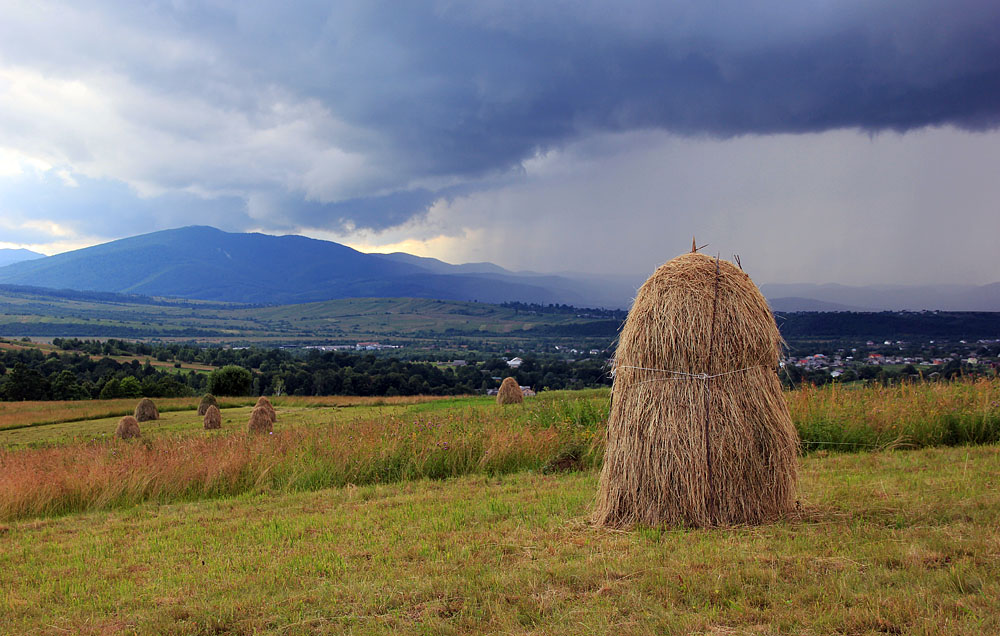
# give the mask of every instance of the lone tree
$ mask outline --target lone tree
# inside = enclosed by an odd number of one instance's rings
[[[249,370],[237,365],[227,365],[212,372],[209,379],[209,392],[215,395],[236,396],[249,395],[252,384],[252,376]]]

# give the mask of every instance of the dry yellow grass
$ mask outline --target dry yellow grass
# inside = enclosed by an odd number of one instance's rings
[[[142,422],[155,420],[159,419],[159,413],[153,401],[148,398],[143,398],[136,406],[133,415],[137,421]]]
[[[271,433],[273,430],[273,421],[270,414],[266,408],[262,406],[255,406],[251,412],[247,427],[248,433]]]
[[[138,422],[135,417],[127,415],[121,418],[117,425],[115,432],[115,436],[121,439],[129,439],[141,436],[140,428]]]
[[[766,301],[749,277],[733,264],[691,252],[663,264],[641,287],[620,335],[604,464],[594,520],[600,525],[631,526],[636,524],[705,526],[756,523],[777,517],[793,509],[799,439],[789,414],[776,373],[782,341]]]
[[[519,404],[523,402],[524,396],[520,387],[514,377],[506,377],[502,382],[497,394],[497,404],[503,405],[512,404]]]
[[[266,412],[272,424],[276,422],[277,420],[276,412],[272,404],[267,397],[262,395],[258,399],[255,405],[255,408],[261,408]]]
[[[209,404],[205,413],[203,421],[203,426],[205,430],[220,429],[222,421],[219,409],[214,405]]]
[[[207,413],[208,408],[215,405],[218,409],[218,401],[216,397],[210,393],[206,393],[201,399],[198,408],[198,415],[203,416]]]

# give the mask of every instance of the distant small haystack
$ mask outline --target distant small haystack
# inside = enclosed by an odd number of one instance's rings
[[[115,432],[115,436],[122,439],[127,439],[139,437],[141,434],[138,421],[134,416],[125,416],[120,419],[117,425]]]
[[[257,406],[253,408],[250,416],[247,429],[249,433],[269,433],[273,431],[273,423],[269,413],[264,407]]]
[[[221,428],[221,414],[217,406],[209,404],[204,416],[204,429],[208,430]]]
[[[767,302],[746,273],[733,264],[696,253],[681,255],[658,268],[639,290],[619,337],[607,435],[607,443],[594,520],[597,524],[626,528],[635,524],[705,526],[761,523],[789,512],[794,506],[797,475],[798,438],[787,408],[776,372],[782,340]]]
[[[144,398],[136,405],[134,412],[135,419],[139,422],[150,421],[159,419],[159,413],[152,400],[148,398]]]
[[[206,393],[202,398],[198,408],[198,415],[201,416],[205,415],[209,406],[214,406],[218,407],[218,403],[216,397],[210,393]]]
[[[518,404],[523,402],[524,396],[517,381],[512,377],[506,377],[502,382],[497,394],[497,404],[503,405],[512,404]]]
[[[255,408],[259,407],[265,409],[269,416],[272,423],[275,423],[277,420],[276,416],[276,412],[273,406],[270,402],[266,396],[260,396],[255,404]]]

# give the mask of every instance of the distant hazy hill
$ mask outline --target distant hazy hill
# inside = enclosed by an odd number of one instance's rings
[[[260,304],[287,304],[360,297],[408,297],[487,302],[518,301],[543,304],[557,303],[583,307],[628,308],[643,277],[565,273],[554,275],[508,270],[491,263],[449,264],[439,260],[404,254],[366,254],[337,243],[298,236],[229,233],[208,227],[194,226],[136,236],[50,257],[25,250],[0,250],[0,284]],[[1000,283],[981,286],[857,286],[804,284],[764,284],[761,289],[776,311],[864,311],[909,310],[1000,311]],[[4,257],[21,261],[2,266]]]
[[[514,275],[514,273],[490,262],[467,263],[455,265],[433,258],[417,256],[401,252],[394,252],[386,254],[372,254],[396,262],[416,265],[434,273],[445,274],[491,274]]]
[[[857,307],[822,301],[811,298],[791,297],[784,297],[780,298],[769,298],[768,301],[773,312],[823,312],[846,311],[858,311]]]
[[[365,254],[336,243],[297,236],[228,233],[209,227],[194,226],[142,235],[40,259],[17,263],[0,268],[0,283],[60,289],[88,290],[249,303],[283,304],[355,297],[416,297],[489,302],[518,301],[538,303],[560,303],[587,306],[610,304],[577,281],[555,277],[518,276],[494,265],[482,264],[483,273],[474,273],[477,266],[453,266],[437,261],[404,255],[389,256]]]
[[[45,255],[26,249],[0,249],[0,267],[19,262],[46,257]]]
[[[963,311],[1000,311],[1000,282],[981,286],[965,285],[925,285],[913,286],[891,285],[853,286],[833,284],[765,284],[760,287],[766,298],[773,299],[772,306],[779,300],[786,301],[792,300],[816,303],[816,307],[810,307],[803,303],[783,303],[787,306],[781,311],[825,311],[849,309],[857,311],[934,310]]]

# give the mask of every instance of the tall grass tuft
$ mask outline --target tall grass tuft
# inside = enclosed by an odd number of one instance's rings
[[[786,393],[791,414],[801,438],[804,451],[827,450],[849,451],[894,448],[914,448],[927,446],[977,444],[1000,442],[1000,384],[996,380],[980,379],[945,383],[908,383],[892,386],[827,385],[819,388],[808,386]]]

